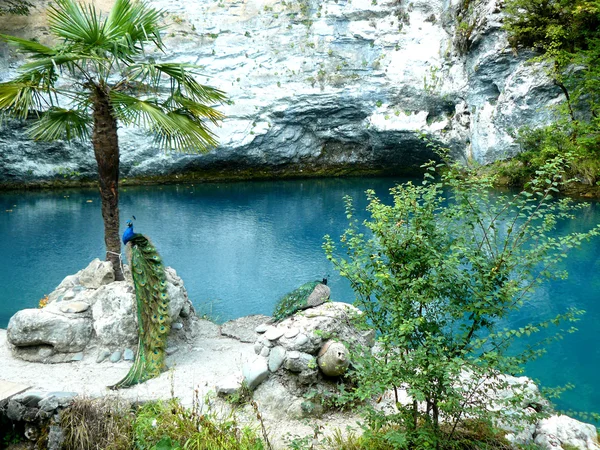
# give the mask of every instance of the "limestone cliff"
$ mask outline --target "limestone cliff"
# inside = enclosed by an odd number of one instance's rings
[[[543,68],[526,62],[532,54],[513,54],[501,29],[502,14],[496,0],[473,0],[467,14],[464,0],[222,0],[150,0],[153,6],[164,9],[168,29],[165,36],[167,53],[153,55],[158,59],[203,65],[206,78],[199,80],[226,91],[232,103],[221,108],[228,118],[217,131],[221,146],[207,155],[178,155],[162,153],[145,133],[131,129],[120,129],[122,177],[130,177],[202,171],[232,173],[258,169],[266,173],[324,173],[352,169],[399,169],[417,166],[431,155],[418,137],[422,133],[452,148],[457,157],[486,163],[515,154],[519,150],[513,139],[514,131],[524,125],[537,126],[551,121],[553,104],[561,101],[561,92],[548,80]],[[25,140],[23,125],[13,121],[0,125],[0,183],[94,176],[95,162],[89,144],[35,143]],[[0,26],[3,32],[45,40],[44,1],[29,18],[14,18]],[[12,78],[20,60],[4,44],[0,44],[0,82]],[[111,0],[95,1],[104,11],[110,8]]]

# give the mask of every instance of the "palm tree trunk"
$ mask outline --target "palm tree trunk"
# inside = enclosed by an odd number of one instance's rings
[[[93,102],[93,112],[94,124],[92,142],[98,169],[102,213],[105,231],[106,259],[112,262],[116,281],[124,280],[121,266],[121,249],[119,231],[118,187],[119,171],[119,151],[117,131],[117,123],[110,104],[108,94],[102,86],[96,86]]]

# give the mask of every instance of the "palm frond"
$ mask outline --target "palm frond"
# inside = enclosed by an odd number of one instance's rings
[[[130,54],[134,54],[138,52],[138,44],[142,46],[146,42],[153,42],[159,49],[163,48],[160,32],[164,27],[158,24],[161,16],[162,12],[151,7],[145,2],[141,1],[121,0],[117,0],[114,5],[105,23],[105,33],[107,40],[120,46],[130,50]]]
[[[16,47],[23,52],[34,58],[42,58],[55,55],[57,51],[53,48],[45,46],[37,42],[19,38],[10,35],[0,34],[0,39],[3,40]]]
[[[117,118],[125,123],[147,128],[156,135],[156,140],[161,147],[171,150],[194,153],[207,151],[217,143],[214,133],[201,121],[183,111],[175,111],[167,109],[156,99],[142,100],[125,94],[121,92],[111,91],[111,101]]]
[[[198,75],[198,66],[180,63],[157,63],[149,62],[147,63],[139,63],[130,65],[130,77],[154,86],[156,92],[158,91],[163,80],[170,82],[171,94],[181,91],[187,97],[194,101],[206,104],[220,103],[221,104],[227,100],[226,95],[221,91],[215,88],[198,83],[193,75]]]
[[[192,100],[183,96],[183,95],[176,94],[170,99],[174,105],[177,105],[176,110],[185,111],[185,115],[192,115],[195,119],[200,120],[206,119],[210,120],[213,124],[218,125],[225,117],[222,113],[214,108]]]
[[[0,111],[12,115],[21,119],[26,119],[31,111],[39,111],[45,108],[48,103],[47,98],[48,90],[45,88],[40,88],[39,83],[35,80],[31,81],[15,81],[0,83]]]
[[[28,131],[31,137],[36,140],[50,141],[58,139],[65,139],[69,140],[76,139],[85,139],[89,138],[92,124],[92,119],[88,113],[84,110],[72,110],[54,107],[43,113],[40,118],[30,127]]]
[[[105,43],[104,26],[100,16],[93,5],[84,5],[71,0],[55,0],[57,5],[51,5],[48,10],[48,19],[51,32],[69,42],[92,46],[100,47]]]
[[[45,72],[43,73],[57,72],[61,67],[66,66],[70,73],[73,75],[81,71],[75,70],[75,63],[80,63],[84,66],[86,62],[91,60],[104,61],[104,59],[95,57],[87,54],[66,53],[64,54],[58,54],[50,57],[40,58],[26,63],[19,67],[19,70],[25,73],[32,71],[33,72]]]

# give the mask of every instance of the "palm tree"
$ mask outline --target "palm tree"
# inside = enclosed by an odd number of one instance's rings
[[[70,0],[55,0],[48,13],[50,32],[61,41],[51,48],[37,42],[0,34],[0,38],[15,46],[29,57],[29,61],[20,67],[18,76],[10,82],[0,83],[0,111],[25,120],[33,115],[36,119],[29,128],[30,136],[35,140],[77,139],[91,139],[98,167],[99,185],[105,231],[106,259],[112,262],[117,280],[123,279],[120,262],[119,216],[118,201],[119,163],[118,124],[142,126],[154,133],[159,144],[166,149],[189,152],[204,152],[216,144],[215,136],[207,126],[207,121],[217,124],[224,116],[211,106],[226,101],[222,91],[197,83],[196,78],[198,67],[187,64],[157,62],[150,58],[144,61],[144,45],[155,45],[160,51],[164,49],[160,34],[163,27],[159,23],[162,12],[152,8],[142,1],[117,0],[108,16],[102,16],[92,5],[83,5]]]

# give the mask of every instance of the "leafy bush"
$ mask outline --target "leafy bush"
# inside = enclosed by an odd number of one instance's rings
[[[324,250],[342,276],[348,278],[357,296],[356,305],[365,313],[358,317],[364,327],[374,327],[378,333],[376,353],[364,352],[353,355],[354,375],[358,385],[353,394],[363,400],[392,390],[398,408],[396,413],[387,415],[372,409],[367,416],[367,437],[391,448],[469,448],[458,444],[469,420],[490,426],[510,408],[497,408],[495,413],[490,410],[491,392],[508,387],[501,375],[521,373],[522,364],[543,354],[548,338],[516,354],[509,352],[515,339],[536,333],[552,324],[575,322],[582,311],[571,309],[556,317],[544,319],[517,329],[507,328],[506,318],[520,309],[536,286],[548,279],[565,275],[551,270],[569,251],[600,232],[600,226],[587,232],[550,237],[558,222],[573,219],[573,211],[583,207],[564,199],[556,201],[551,198],[560,185],[564,160],[554,159],[544,165],[527,189],[516,195],[499,196],[492,191],[494,177],[481,177],[451,165],[436,182],[434,163],[430,163],[423,185],[406,184],[392,188],[393,204],[385,205],[373,191],[367,191],[369,217],[361,226],[355,218],[351,198],[346,198],[346,210],[350,224],[340,239],[347,256],[339,256],[333,240],[327,235]],[[400,389],[405,389],[410,399],[403,407],[399,402]],[[535,419],[514,415],[503,419],[510,423]],[[556,334],[574,331],[570,326]]]

